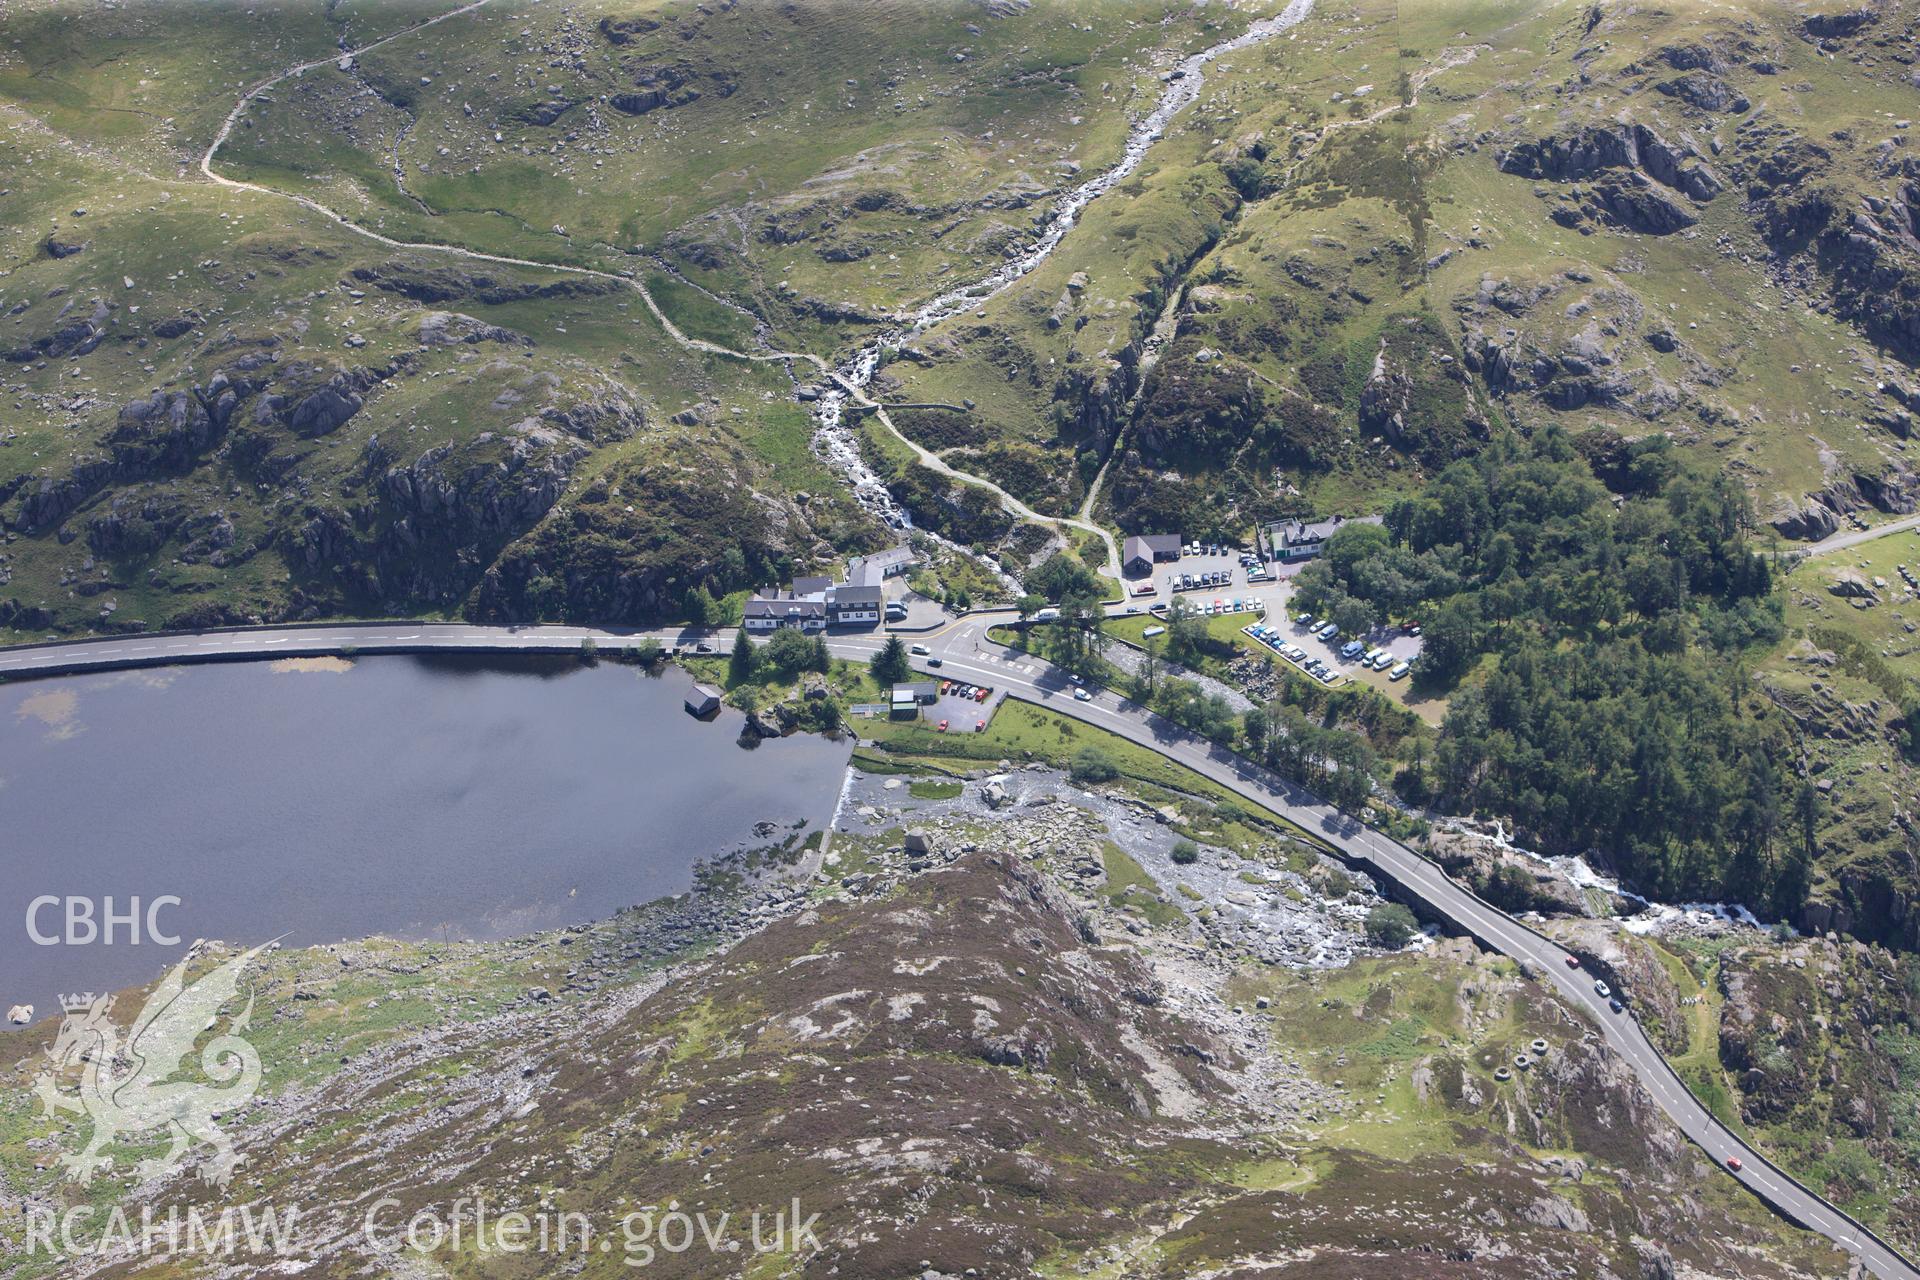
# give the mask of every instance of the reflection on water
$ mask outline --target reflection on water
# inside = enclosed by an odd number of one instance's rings
[[[810,736],[770,741],[747,757],[737,741],[743,717],[730,709],[705,724],[683,713],[688,678],[566,656],[522,662],[495,658],[359,658],[342,671],[309,665],[233,664],[0,685],[0,1006],[31,1002],[42,1016],[57,1008],[56,991],[114,988],[152,978],[180,949],[149,944],[36,946],[27,932],[28,907],[37,897],[112,899],[123,915],[132,899],[181,898],[158,918],[164,932],[250,943],[287,933],[290,946],[364,935],[498,937],[590,919],[688,886],[693,862],[755,839],[756,822],[826,824],[850,748]],[[41,934],[59,934],[62,909],[48,906],[36,918]]]

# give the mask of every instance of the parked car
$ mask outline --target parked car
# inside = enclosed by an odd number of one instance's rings
[[[1330,641],[1340,634],[1340,629],[1337,624],[1329,622],[1314,633],[1322,641]]]
[[[1394,665],[1389,672],[1389,679],[1395,681],[1405,678],[1410,673],[1411,663],[1402,661]]]
[[[1296,616],[1295,620],[1296,624],[1305,627],[1311,626],[1315,620],[1314,615],[1308,612],[1302,612]]]
[[[984,688],[976,689],[974,701],[978,702],[984,702],[990,694],[990,690]]]
[[[977,721],[975,731],[978,732],[984,732],[986,728],[986,721],[983,719]]]
[[[950,722],[946,719],[941,719],[938,724],[938,731],[943,733],[948,731]]]

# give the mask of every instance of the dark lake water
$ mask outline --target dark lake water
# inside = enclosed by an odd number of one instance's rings
[[[688,888],[693,863],[734,847],[770,843],[753,832],[756,823],[827,825],[842,784],[850,746],[804,735],[741,748],[739,712],[697,722],[682,710],[690,679],[673,669],[655,678],[621,665],[368,657],[346,664],[229,664],[0,685],[0,1014],[16,1002],[36,1005],[36,1019],[58,1012],[57,992],[114,989],[152,979],[198,936],[248,944],[285,934],[289,947],[377,934],[401,937],[504,937],[606,916],[620,908]],[[164,894],[182,899],[158,914],[161,931],[181,936],[179,947],[126,942],[41,945],[29,935],[29,904],[43,895],[147,903]],[[44,906],[34,919],[41,935],[65,934],[65,908]]]

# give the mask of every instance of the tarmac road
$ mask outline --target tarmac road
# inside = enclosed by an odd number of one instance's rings
[[[1569,953],[1454,882],[1423,856],[1224,748],[1200,738],[1107,689],[1080,701],[1065,674],[1042,659],[1002,647],[987,638],[987,629],[1010,614],[972,614],[931,633],[902,637],[931,651],[913,659],[914,666],[991,687],[1101,728],[1167,756],[1298,824],[1480,943],[1521,962],[1587,1015],[1677,1126],[1725,1171],[1728,1158],[1740,1159],[1742,1170],[1727,1173],[1785,1217],[1834,1241],[1860,1259],[1867,1273],[1885,1280],[1920,1280],[1920,1269],[1861,1225],[1777,1168],[1719,1123],[1682,1083],[1628,1010],[1616,1014],[1596,990],[1592,973],[1568,965]],[[646,637],[683,646],[706,640],[722,654],[731,648],[732,635],[688,630],[623,633],[568,626],[504,628],[451,623],[338,623],[169,635],[142,635],[0,649],[0,676],[13,678],[188,662],[353,654],[459,652],[578,653],[588,640],[606,652]],[[885,640],[883,633],[829,635],[836,657],[869,657]]]

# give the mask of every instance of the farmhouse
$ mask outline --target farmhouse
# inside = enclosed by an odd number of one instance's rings
[[[1336,531],[1348,524],[1381,524],[1380,516],[1357,517],[1349,520],[1334,516],[1326,519],[1312,520],[1292,518],[1275,522],[1266,526],[1263,535],[1271,558],[1283,561],[1294,561],[1319,555],[1326,542]]]

